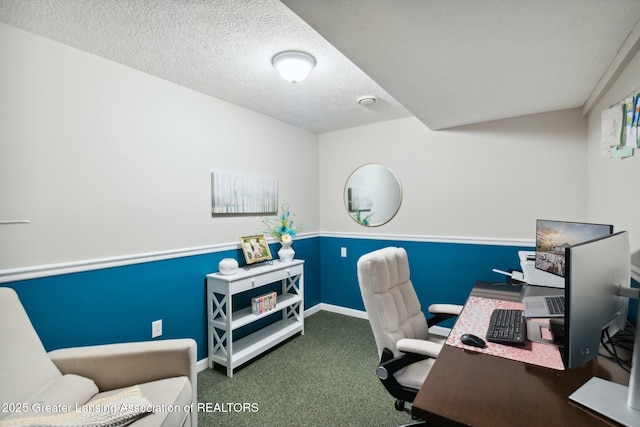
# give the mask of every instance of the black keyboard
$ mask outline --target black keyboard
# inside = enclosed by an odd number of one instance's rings
[[[557,315],[564,315],[565,309],[565,300],[564,296],[554,296],[552,297],[546,297],[546,303],[550,314]]]
[[[526,335],[525,328],[524,310],[499,309],[495,309],[492,313],[486,337],[488,341],[503,344],[513,344],[520,345],[524,344]]]

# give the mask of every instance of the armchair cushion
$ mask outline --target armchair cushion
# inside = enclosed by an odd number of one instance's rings
[[[36,416],[42,416],[43,413],[66,412],[65,408],[73,410],[78,406],[82,405],[98,393],[98,389],[92,380],[76,375],[61,375],[27,400],[20,402],[21,408],[16,411],[9,411],[8,415],[0,422],[0,426],[4,426],[3,421],[8,420]],[[53,410],[43,409],[44,408],[53,408]]]
[[[81,404],[87,401],[99,391],[93,380],[77,375],[70,374],[61,376],[44,390],[32,399],[35,402],[44,402],[52,404],[62,404],[69,405],[76,404]]]
[[[170,427],[175,426],[186,426],[190,424],[191,411],[196,412],[197,408],[193,407],[193,400],[191,385],[187,377],[182,376],[164,379],[141,384],[139,386],[141,395],[148,400],[151,404],[152,413],[136,421],[132,426],[139,427],[164,426]],[[107,398],[122,392],[127,388],[107,391],[97,394],[88,404],[100,399]]]
[[[152,405],[146,398],[142,397],[138,386],[133,386],[111,396],[95,399],[84,405],[76,405],[74,410],[56,409],[48,411],[44,410],[31,417],[0,421],[0,426],[5,427],[60,426],[81,426],[104,427],[115,427],[128,425],[137,419],[146,415],[152,411]]]
[[[139,384],[141,393],[157,408],[161,409],[135,422],[135,426],[154,426],[163,425],[170,426],[195,425],[195,420],[190,420],[192,411],[198,410],[194,406],[197,398],[196,343],[191,339],[175,339],[169,340],[112,344],[54,350],[48,354],[61,372],[79,374],[93,379],[101,393],[96,395],[95,400],[116,393],[127,387]]]

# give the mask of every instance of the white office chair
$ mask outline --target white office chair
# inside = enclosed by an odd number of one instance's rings
[[[411,281],[407,254],[404,248],[388,247],[364,255],[358,260],[357,267],[358,279],[365,307],[375,339],[380,359],[380,363],[376,370],[378,377],[391,395],[396,398],[395,406],[396,410],[403,410],[406,402],[412,402],[425,379],[445,340],[429,336],[428,328],[432,325],[458,315],[462,309],[461,305],[439,304],[429,306],[429,312],[435,315],[427,321]]]

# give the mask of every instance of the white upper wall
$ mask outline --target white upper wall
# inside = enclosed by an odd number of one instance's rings
[[[278,178],[281,196],[302,210],[301,218],[312,224],[310,231],[364,234],[534,240],[536,218],[587,220],[587,124],[579,110],[566,110],[431,132],[414,117],[317,135],[104,59],[0,23],[0,93],[0,220],[29,219],[29,225],[0,225],[0,270],[4,269],[232,243],[242,236],[262,231],[260,217],[210,217],[210,172],[219,170]],[[350,173],[360,165],[372,162],[385,164],[395,171],[403,187],[403,203],[396,217],[383,227],[365,228],[350,220],[343,203],[344,185]],[[611,216],[598,215],[598,219],[609,223]]]
[[[578,108],[479,124],[443,131],[431,131],[414,118],[404,119],[328,133],[320,135],[320,199],[322,230],[332,232],[471,238],[525,239],[531,241],[535,238],[535,219],[540,218],[582,221],[587,219],[586,121]],[[389,166],[399,177],[403,190],[402,205],[397,215],[388,224],[374,228],[364,228],[349,217],[343,202],[344,185],[351,172],[364,163],[379,163]]]
[[[277,120],[196,92],[124,66],[6,25],[0,24],[0,187],[0,220],[30,219],[27,225],[0,225],[0,270],[4,269],[240,242],[239,237],[260,233],[263,227],[259,216],[211,217],[211,171],[224,171],[277,178],[279,184],[279,195],[301,210],[300,216],[313,226],[307,231],[318,230],[318,136]]]
[[[601,125],[601,112],[624,98],[640,87],[640,52],[629,63],[613,84],[591,111],[588,117],[588,139],[589,143],[588,154],[588,207],[590,220],[597,222],[609,222],[613,223],[617,231],[625,230],[629,232],[633,263],[640,267],[640,153],[637,149],[635,156],[622,160],[609,158],[600,156]]]

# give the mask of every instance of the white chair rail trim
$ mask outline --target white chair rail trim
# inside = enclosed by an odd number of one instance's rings
[[[240,243],[233,242],[197,247],[128,255],[95,259],[80,260],[62,263],[42,265],[11,269],[0,270],[0,283],[5,283],[57,275],[107,268],[117,267],[141,263],[214,253],[230,250],[240,249]],[[376,234],[313,232],[315,233],[302,233],[295,239],[306,239],[316,237],[326,237],[420,242],[450,243],[507,246],[534,246],[534,241],[521,239],[437,236]],[[275,243],[275,238],[269,238],[268,243]]]
[[[490,237],[447,236],[411,235],[397,234],[399,235],[385,234],[370,234],[331,232],[322,232],[321,237],[351,238],[381,240],[407,241],[416,242],[451,243],[504,246],[522,246],[535,247],[535,240],[531,239],[498,238]]]

